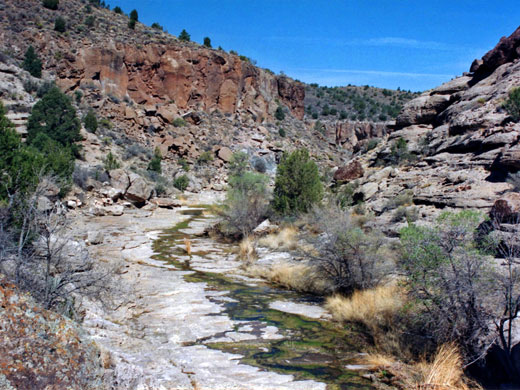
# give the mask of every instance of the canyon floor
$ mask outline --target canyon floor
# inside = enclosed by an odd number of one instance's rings
[[[136,209],[118,217],[95,217],[78,214],[75,226],[79,235],[89,231],[103,231],[103,243],[89,247],[91,254],[99,261],[122,264],[121,287],[118,307],[109,309],[88,303],[84,326],[101,348],[109,386],[114,389],[326,389],[327,383],[315,380],[305,380],[305,376],[288,374],[293,366],[295,372],[331,370],[323,379],[334,377],[344,366],[343,360],[339,363],[323,352],[305,349],[299,352],[298,344],[322,342],[323,335],[341,337],[341,332],[325,319],[328,315],[319,305],[289,292],[273,289],[259,280],[244,275],[230,245],[218,243],[200,234],[215,221],[201,205],[215,202],[219,198],[213,193],[203,193],[188,199],[182,207],[171,210],[158,208],[152,211]],[[349,383],[358,388],[370,388],[369,382],[355,373],[347,371],[341,378],[341,383]],[[287,254],[270,254],[258,260],[268,262]],[[276,327],[274,317],[290,321],[292,325]],[[186,254],[184,237],[191,241],[191,255]],[[268,354],[263,365],[257,354]],[[312,325],[303,338],[299,328],[308,328]],[[247,356],[255,366],[242,362]],[[248,302],[240,302],[242,296],[247,297]],[[240,291],[238,295],[227,290]]]

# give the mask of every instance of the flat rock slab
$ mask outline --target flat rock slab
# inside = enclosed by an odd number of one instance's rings
[[[295,314],[315,319],[326,318],[331,317],[328,313],[323,307],[316,305],[307,304],[288,301],[275,301],[268,304],[271,309],[277,310],[288,313]]]

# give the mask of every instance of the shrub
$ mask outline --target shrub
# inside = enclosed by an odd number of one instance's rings
[[[32,93],[38,90],[38,83],[33,81],[29,79],[26,79],[23,84],[24,90],[28,93]]]
[[[52,10],[58,10],[59,0],[43,0],[42,3],[45,8]]]
[[[186,159],[182,158],[181,157],[178,161],[178,163],[184,171],[188,172],[190,169],[190,167]]]
[[[507,178],[507,182],[513,186],[512,191],[519,192],[520,192],[520,172],[516,172],[518,173],[509,173]]]
[[[181,191],[185,191],[189,184],[189,180],[188,176],[184,175],[182,175],[180,176],[174,180],[173,185],[176,188]]]
[[[211,151],[205,151],[198,157],[197,162],[199,164],[206,164],[214,160],[214,157]]]
[[[383,211],[387,211],[395,209],[401,206],[404,206],[409,205],[413,203],[413,191],[409,190],[407,190],[397,195],[392,198],[388,199],[383,208]]]
[[[118,6],[116,6],[115,8],[114,6],[113,12],[117,14],[121,14],[123,13],[122,9]]]
[[[211,43],[211,39],[209,37],[205,37],[203,41],[203,45],[206,47],[210,48],[212,47]]]
[[[404,220],[409,223],[411,222],[415,222],[418,218],[418,212],[417,208],[413,207],[411,207],[399,206],[395,211],[392,217],[391,221],[394,222],[400,222]]]
[[[513,121],[517,122],[520,121],[520,87],[516,88],[513,88],[509,93],[508,99],[504,102],[504,107],[507,112],[511,117]]]
[[[83,94],[80,90],[76,90],[74,93],[74,95],[76,102],[77,103],[79,104],[80,103],[83,96]]]
[[[226,234],[248,236],[253,229],[257,226],[261,218],[265,215],[268,205],[268,199],[269,195],[267,186],[268,178],[264,175],[251,172],[248,166],[248,155],[242,152],[233,153],[234,155],[228,167],[229,171],[229,184],[223,214],[222,231]]]
[[[288,214],[296,212],[307,212],[313,204],[320,201],[323,195],[323,190],[317,165],[311,160],[307,149],[301,149],[288,154],[285,152],[278,166],[275,181],[273,208],[278,212],[282,214]]]
[[[353,221],[349,212],[341,209],[336,204],[331,204],[326,207],[315,207],[310,215],[316,230],[322,233],[321,236],[308,238],[314,248],[308,252],[309,258],[323,276],[328,279],[331,287],[335,291],[347,295],[352,293],[356,290],[362,290],[377,287],[393,268],[392,257],[387,248],[383,235],[375,230],[370,231],[362,228]]]
[[[155,29],[163,31],[164,30],[162,26],[159,23],[155,22],[153,23],[152,23],[151,27]]]
[[[184,29],[183,29],[180,34],[179,33],[178,39],[182,41],[189,42],[191,38],[190,34]]]
[[[408,150],[407,141],[403,138],[399,138],[392,144],[391,149],[390,155],[388,158],[388,162],[393,165],[398,165],[406,161],[411,161],[414,157]]]
[[[267,166],[265,160],[261,157],[254,157],[251,164],[255,171],[259,172],[260,173],[265,173],[267,169]]]
[[[186,126],[186,122],[183,118],[179,117],[173,120],[172,125],[175,127],[182,127]]]
[[[160,151],[157,147],[154,152],[154,155],[149,164],[147,169],[154,172],[161,173],[162,170],[161,167],[162,156]]]
[[[128,23],[128,28],[133,29],[131,30],[135,29],[136,24],[136,20],[132,19],[130,19]]]
[[[46,81],[41,84],[36,93],[38,98],[41,98],[48,93],[51,89],[56,87],[55,83],[52,81]]]
[[[84,24],[89,28],[90,28],[94,27],[95,21],[95,17],[92,15],[86,16]]]
[[[33,47],[34,46],[29,46],[25,54],[24,61],[22,67],[27,71],[34,77],[40,78],[42,73],[42,65],[41,60],[37,56]]]
[[[98,125],[97,119],[94,110],[90,109],[84,117],[83,119],[84,125],[88,132],[94,133],[97,131]]]
[[[71,148],[75,155],[79,153],[79,148],[75,143],[81,140],[80,129],[80,122],[76,115],[76,111],[72,105],[69,98],[56,87],[53,87],[44,95],[42,99],[35,104],[27,123],[27,133],[28,131],[27,141],[30,145],[39,133],[43,133],[51,139],[61,143],[63,146]]]
[[[280,127],[279,130],[279,132],[278,132],[281,137],[286,137],[286,132],[284,128]]]
[[[121,167],[121,165],[117,160],[115,156],[113,155],[111,151],[110,151],[104,160],[104,166],[105,170],[109,172],[112,170],[117,169]]]
[[[283,108],[280,106],[278,106],[275,112],[275,115],[274,115],[277,120],[281,121],[285,119],[285,114]]]
[[[54,30],[62,33],[66,31],[66,22],[64,18],[60,16],[56,18],[54,26]]]
[[[411,224],[401,230],[400,235],[403,251],[400,263],[400,269],[407,278],[407,287],[411,296],[424,310],[420,313],[426,336],[432,337],[438,344],[455,340],[464,350],[467,357],[480,355],[483,342],[490,334],[489,324],[492,323],[492,307],[486,305],[493,293],[497,292],[497,282],[493,276],[493,262],[478,249],[475,239],[482,216],[477,212],[466,210],[455,214],[446,212],[439,217],[434,227],[422,227]]]
[[[314,130],[319,132],[323,134],[325,133],[325,126],[321,121],[317,120],[314,125]]]

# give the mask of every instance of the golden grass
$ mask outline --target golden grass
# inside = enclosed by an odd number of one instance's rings
[[[372,353],[361,356],[355,360],[356,363],[368,366],[372,369],[382,369],[393,366],[396,362],[396,359],[390,356],[379,353]]]
[[[377,288],[354,292],[350,297],[337,295],[327,298],[325,306],[337,321],[361,322],[373,329],[383,322],[391,317],[402,308],[404,301],[404,295],[401,288],[393,284],[375,287]]]
[[[250,237],[248,236],[243,239],[240,243],[238,249],[238,258],[245,261],[249,263],[255,259],[256,259],[256,255],[255,244],[254,240]]]
[[[260,238],[258,242],[261,246],[270,248],[274,250],[277,249],[288,249],[292,250],[296,249],[297,245],[297,234],[298,232],[296,228],[292,226],[282,228],[279,232],[270,234],[264,237]]]
[[[305,264],[295,264],[284,262],[270,266],[272,267],[268,270],[264,270],[264,273],[257,275],[285,288],[297,291],[319,293],[324,293],[327,289],[327,281],[316,278],[316,272],[313,267]]]
[[[191,240],[189,238],[185,237],[184,238],[185,250],[188,255],[191,256]]]
[[[452,343],[448,343],[440,346],[436,353],[432,362],[422,362],[416,365],[416,369],[420,374],[421,379],[416,385],[417,390],[429,389],[448,390],[468,390],[469,388],[464,381],[463,362],[459,351],[456,345]]]

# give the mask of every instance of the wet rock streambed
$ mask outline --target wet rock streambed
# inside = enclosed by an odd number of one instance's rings
[[[180,212],[189,217],[176,225],[158,234],[153,243],[153,259],[167,264],[182,272],[184,281],[198,285],[203,284],[208,300],[221,309],[207,315],[207,318],[226,318],[228,322],[221,331],[200,335],[194,340],[182,342],[185,348],[201,346],[235,355],[242,365],[254,366],[266,371],[293,376],[296,382],[292,382],[295,389],[372,389],[370,381],[360,376],[359,372],[347,369],[348,364],[359,354],[360,347],[355,341],[361,339],[354,329],[345,328],[325,319],[327,315],[319,305],[319,298],[300,294],[275,288],[261,281],[239,274],[240,262],[236,260],[230,246],[216,242],[201,234],[209,222],[204,208],[191,208]],[[244,376],[241,388],[285,388],[288,384],[264,383]],[[210,384],[200,383],[201,388],[211,388]],[[191,247],[191,253],[187,254],[186,241]],[[185,326],[205,327],[203,323]],[[209,366],[212,361],[208,359]]]

